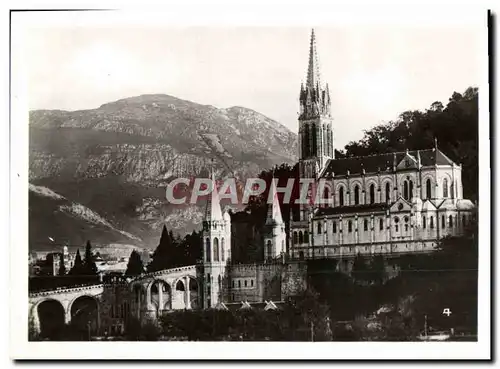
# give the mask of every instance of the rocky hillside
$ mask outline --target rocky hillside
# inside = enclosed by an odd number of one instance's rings
[[[206,173],[212,162],[219,177],[233,176],[244,179],[276,164],[296,162],[297,136],[280,124],[254,111],[241,107],[222,109],[190,102],[166,95],[144,95],[105,104],[96,109],[79,111],[39,110],[30,112],[30,182],[58,194],[72,203],[80,204],[104,219],[114,228],[136,237],[134,242],[154,248],[158,238],[158,229],[164,222],[181,233],[196,228],[201,221],[201,207],[172,207],[165,203],[164,185],[176,177],[191,177]],[[30,199],[30,229],[42,223],[49,234],[51,225],[41,220],[62,211],[59,207],[47,206],[47,195],[43,201],[37,201],[42,195],[33,190]],[[131,239],[118,232],[122,236],[110,237],[105,232],[92,241],[98,244],[106,244],[124,236],[130,244]],[[82,235],[74,238],[69,230],[66,236],[70,242],[80,242],[88,227],[82,224]],[[30,233],[31,248],[37,248],[37,235]]]

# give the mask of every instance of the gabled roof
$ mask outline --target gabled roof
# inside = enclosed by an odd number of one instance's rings
[[[242,302],[219,302],[214,308],[218,310],[224,310],[233,311],[253,309],[269,311],[267,310],[277,310],[285,303],[282,301],[278,301],[274,302],[270,300],[271,301],[257,302],[250,302],[246,301]]]
[[[249,301],[245,301],[241,303],[241,305],[240,309],[250,309],[253,307],[247,302]]]
[[[322,175],[324,177],[330,176],[335,174],[335,176],[342,175],[346,175],[348,171],[350,175],[355,174],[359,174],[365,171],[365,173],[375,173],[379,171],[383,172],[388,171],[392,171],[394,166],[396,166],[404,159],[407,154],[416,159],[420,154],[421,166],[446,165],[452,165],[455,163],[438,149],[415,150],[406,152],[398,152],[352,157],[337,159],[330,159]]]
[[[219,310],[224,310],[228,311],[229,310],[227,306],[223,303],[225,302],[218,302],[214,308],[214,309]]]
[[[436,210],[436,205],[429,199],[428,199],[424,201],[422,205],[422,211],[426,211],[431,210],[431,211]]]
[[[265,311],[272,310],[277,310],[278,308],[274,302],[272,301],[264,301],[266,302],[266,306],[264,308]]]

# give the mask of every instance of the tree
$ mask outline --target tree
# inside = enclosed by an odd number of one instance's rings
[[[90,241],[87,241],[85,252],[85,259],[83,264],[84,274],[94,276],[92,275],[97,275],[98,270],[94,260],[91,247],[92,247]]]
[[[152,259],[147,268],[148,272],[152,272],[170,268],[172,265],[171,259],[175,260],[175,252],[174,247],[173,240],[171,236],[168,232],[166,227],[164,224],[163,228],[159,243],[153,254]]]
[[[83,263],[80,254],[79,249],[77,249],[77,250],[74,263],[72,269],[71,269],[69,274],[74,276],[78,275],[82,275],[84,270],[83,269]]]
[[[64,276],[66,274],[66,270],[64,260],[64,255],[62,252],[60,255],[59,274],[58,272],[59,276]]]
[[[139,254],[136,250],[133,250],[131,254],[127,265],[127,269],[125,273],[126,276],[135,276],[140,275],[144,272],[144,268],[143,263]]]
[[[477,200],[478,180],[478,88],[469,87],[463,94],[454,92],[445,107],[441,102],[435,101],[426,111],[404,111],[397,120],[382,124],[364,132],[362,140],[348,143],[345,147],[345,157],[370,155],[397,151],[431,149],[434,145],[434,139],[437,138],[439,147],[452,161],[463,164],[462,177],[464,189],[464,197],[473,200]]]

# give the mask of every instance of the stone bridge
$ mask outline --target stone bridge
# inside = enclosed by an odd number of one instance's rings
[[[200,292],[202,284],[201,275],[196,265],[168,269],[142,275],[134,279],[121,279],[121,283],[109,282],[103,284],[59,289],[34,293],[29,294],[29,318],[33,328],[39,332],[47,332],[70,323],[78,322],[96,335],[102,329],[107,330],[109,326],[119,326],[123,327],[128,314],[132,315],[142,320],[146,318],[156,318],[162,314],[172,310],[201,308],[201,297]]]
[[[102,284],[97,285],[84,286],[60,289],[29,294],[29,317],[35,330],[40,331],[44,323],[53,326],[70,323],[73,318],[81,316],[84,311],[90,306],[96,313],[93,318],[94,329],[99,328],[99,300],[104,288]],[[42,315],[44,315],[46,321],[43,321]]]
[[[196,265],[182,267],[169,269],[151,273],[142,276],[134,280],[130,284],[130,289],[132,293],[133,305],[133,310],[141,317],[147,316],[155,318],[166,312],[171,310],[188,309],[197,309],[202,307],[201,304],[202,276]]]

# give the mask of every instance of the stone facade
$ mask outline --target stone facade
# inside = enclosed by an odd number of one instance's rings
[[[462,167],[451,160],[436,145],[431,149],[420,150],[335,159],[331,109],[328,86],[322,87],[319,77],[319,68],[314,64],[317,59],[314,31],[311,38],[307,85],[302,87],[299,98],[301,112],[299,118],[299,168],[300,178],[310,180],[311,186],[309,193],[314,194],[318,191],[322,202],[301,205],[299,212],[292,214],[289,237],[291,241],[289,256],[293,259],[336,258],[350,258],[359,253],[371,255],[376,254],[390,255],[411,252],[431,252],[440,238],[449,235],[460,235],[474,216],[475,206],[471,201],[463,198]]]

